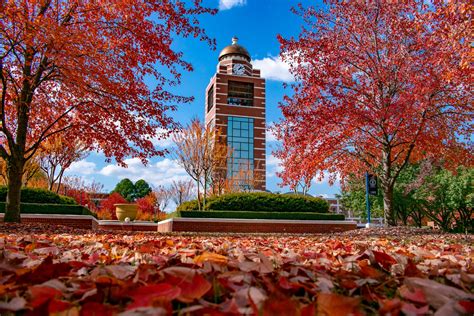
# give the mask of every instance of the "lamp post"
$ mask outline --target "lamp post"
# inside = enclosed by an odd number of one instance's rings
[[[366,191],[366,200],[367,218],[367,222],[366,226],[368,229],[371,225],[371,218],[370,201],[369,196],[372,195],[377,195],[378,188],[377,187],[377,179],[375,175],[371,175],[367,172],[365,173]]]
[[[369,173],[367,172],[365,173],[366,191],[366,203],[367,217],[367,221],[366,228],[368,228],[370,227],[371,217],[370,203],[369,194]]]

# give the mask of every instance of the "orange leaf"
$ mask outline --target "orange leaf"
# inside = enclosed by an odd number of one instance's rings
[[[336,294],[330,293],[319,293],[317,301],[317,307],[318,315],[337,316],[342,316],[346,315],[353,314],[357,311],[357,307],[359,304],[359,299],[355,298],[347,297]]]
[[[204,253],[194,258],[194,263],[198,264],[202,264],[204,262],[209,261],[218,264],[223,264],[221,265],[227,264],[228,259],[227,258],[227,257],[214,253],[204,252]]]

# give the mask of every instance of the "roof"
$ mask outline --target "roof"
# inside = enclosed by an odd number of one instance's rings
[[[224,57],[228,55],[240,55],[246,57],[250,62],[250,55],[248,51],[242,46],[238,44],[237,43],[238,39],[236,37],[232,37],[232,44],[227,46],[223,49],[222,50],[219,55],[219,61]]]

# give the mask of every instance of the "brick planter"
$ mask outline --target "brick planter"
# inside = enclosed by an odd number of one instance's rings
[[[297,234],[308,233],[331,233],[357,229],[357,222],[347,221],[330,221],[322,220],[318,221],[308,220],[271,220],[239,219],[186,218],[173,218],[158,223],[158,232],[222,232],[245,233],[293,233]]]
[[[292,233],[296,234],[311,233],[331,233],[357,229],[357,225],[355,221],[299,220],[264,220],[248,219],[176,218],[166,220],[156,223],[137,221],[126,223],[110,220],[98,220],[91,216],[85,215],[37,214],[21,214],[22,223],[40,223],[67,226],[77,228],[93,230],[132,231],[185,232],[259,233]],[[3,221],[3,214],[0,214],[0,221]]]

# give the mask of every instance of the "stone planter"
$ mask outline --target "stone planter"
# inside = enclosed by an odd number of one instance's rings
[[[128,217],[131,221],[135,220],[137,213],[137,205],[135,204],[113,204],[116,208],[116,215],[118,220],[120,221],[124,221]]]

